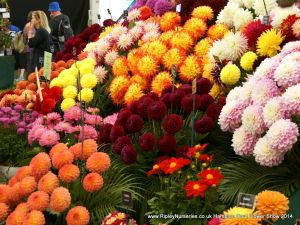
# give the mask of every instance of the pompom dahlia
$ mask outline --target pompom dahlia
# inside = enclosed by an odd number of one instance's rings
[[[34,177],[30,176],[26,176],[28,177],[23,178],[21,182],[20,183],[20,188],[19,193],[20,191],[20,195],[24,197],[29,195],[34,192],[37,186],[37,182],[36,182]]]
[[[300,84],[298,84],[288,88],[283,94],[282,96],[287,104],[289,111],[290,115],[295,114],[299,115],[300,113]]]
[[[66,183],[71,183],[75,181],[79,176],[80,172],[78,166],[71,164],[67,164],[65,165],[59,169],[59,171],[58,175],[60,179],[61,180]]]
[[[83,188],[88,192],[95,192],[101,189],[103,185],[103,180],[102,176],[97,173],[89,173],[84,177],[83,182]]]
[[[259,219],[255,219],[252,214],[253,214],[253,210],[251,209],[239,207],[234,207],[224,212],[224,217],[226,218],[220,220],[220,225],[229,225],[233,224],[246,225],[259,225],[260,220]]]
[[[43,211],[47,209],[49,205],[49,195],[46,193],[42,191],[37,191],[33,193],[32,193],[28,198],[27,202],[30,209],[33,210]]]
[[[44,214],[40,211],[34,210],[30,212],[26,215],[26,216],[24,220],[22,225],[42,225],[46,224],[46,220]]]
[[[135,163],[137,159],[137,153],[135,149],[131,146],[125,146],[122,150],[121,154],[121,158],[124,163],[128,165]]]
[[[274,73],[276,69],[277,68],[279,63],[272,58],[266,58],[256,69],[253,76],[254,78],[259,80],[260,79],[264,78],[273,79],[274,77]]]
[[[59,186],[59,181],[57,176],[51,172],[49,172],[46,174],[39,180],[38,185],[38,190],[41,191],[45,192],[50,195],[53,191],[53,190]]]
[[[183,124],[183,120],[181,116],[176,114],[168,114],[164,119],[162,125],[165,131],[171,134],[175,134],[177,132],[182,128]]]
[[[157,147],[160,152],[165,153],[169,153],[175,150],[176,148],[176,140],[174,136],[170,134],[166,134],[162,136],[157,140]]]
[[[52,163],[55,168],[59,169],[65,165],[68,164],[72,164],[73,160],[74,160],[74,156],[72,152],[68,150],[63,150],[57,153],[52,156]]]
[[[86,166],[89,171],[99,173],[104,173],[110,166],[111,162],[110,158],[107,153],[101,152],[95,152],[97,153],[93,153],[87,160]]]
[[[274,29],[270,29],[261,34],[257,41],[257,51],[260,56],[266,56],[271,57],[277,54],[277,53],[280,49],[280,45],[283,41],[284,40],[284,36],[282,36],[281,32]]]
[[[258,57],[254,52],[250,51],[248,52],[246,52],[242,57],[240,61],[240,64],[243,69],[247,71],[252,71],[253,69],[254,62],[256,61]]]
[[[242,123],[245,130],[247,132],[253,135],[261,135],[266,129],[263,118],[263,108],[261,105],[255,104],[247,107],[244,111],[242,117]]]
[[[276,81],[278,86],[282,87],[287,88],[294,85],[298,84],[300,81],[300,71],[298,65],[299,64],[295,61],[289,60],[283,60],[280,64],[275,71],[274,76],[275,81]]]
[[[273,80],[269,79],[260,79],[262,80],[257,81],[252,91],[251,96],[253,102],[256,102],[260,104],[264,104],[270,99],[279,95],[280,93],[280,92],[276,84]]]
[[[236,154],[242,156],[247,156],[252,155],[253,151],[254,151],[254,147],[257,141],[259,136],[254,134],[254,135],[246,131],[246,130],[242,125],[241,127],[235,130],[232,139],[232,146]]]
[[[221,71],[220,76],[220,80],[221,80],[223,84],[228,85],[233,85],[237,83],[239,81],[241,73],[240,69],[234,64],[227,64]]]
[[[154,133],[145,133],[141,136],[140,136],[139,140],[139,144],[141,148],[145,151],[152,151],[155,144],[155,138],[153,134]]]
[[[41,177],[49,171],[51,167],[51,161],[49,155],[43,152],[42,153],[38,153],[37,155],[33,157],[29,165],[30,166],[32,170],[32,174],[35,178],[39,178]]]
[[[70,207],[71,201],[71,196],[69,190],[63,187],[59,187],[54,189],[50,197],[50,210],[55,211],[53,212],[59,213],[63,212]]]
[[[4,203],[0,203],[0,222],[3,222],[6,218],[7,217],[9,212],[9,208],[8,205],[7,205]]]
[[[269,127],[278,120],[281,119],[283,119],[287,117],[288,111],[287,105],[282,97],[276,97],[269,100],[264,107],[263,112],[264,123],[265,123],[267,127]]]
[[[88,224],[90,220],[90,216],[89,212],[85,207],[81,206],[76,206],[69,210],[66,217],[67,225],[86,225]]]

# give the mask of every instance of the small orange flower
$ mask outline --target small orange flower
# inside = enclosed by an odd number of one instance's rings
[[[170,42],[172,38],[176,33],[176,31],[174,30],[169,30],[169,31],[162,33],[160,37],[159,38],[160,41],[170,48],[171,47]]]
[[[178,13],[174,12],[167,12],[162,16],[160,20],[160,24],[161,30],[166,31],[173,30],[177,27],[180,26],[181,19]]]
[[[112,71],[114,76],[127,76],[128,74],[128,70],[127,61],[126,57],[121,57],[117,59],[116,59],[114,63],[113,62]]]
[[[0,184],[0,202],[3,203],[8,203],[8,197],[10,189],[10,187],[6,185]]]
[[[30,166],[24,166],[20,168],[17,172],[15,176],[17,180],[18,181],[22,181],[22,179],[28,176],[31,176],[31,173],[32,171]]]
[[[52,160],[53,155],[64,150],[68,150],[68,147],[63,143],[59,143],[57,144],[51,148],[51,149],[49,154],[51,158]]]
[[[27,214],[27,215],[24,220],[22,225],[44,225],[46,222],[44,215],[42,212],[35,210],[34,210]]]
[[[167,69],[171,70],[173,65],[175,65],[177,67],[181,66],[183,62],[186,57],[185,52],[182,50],[175,48],[171,48],[173,49],[168,50],[164,56],[162,62],[163,60],[163,64]]]
[[[38,189],[39,191],[43,191],[50,195],[54,189],[58,187],[59,185],[59,181],[56,175],[51,172],[49,172],[46,174],[39,180],[38,185]]]
[[[99,173],[104,173],[109,167],[111,162],[110,158],[107,153],[101,152],[95,152],[97,153],[93,153],[87,160],[86,166],[89,171]]]
[[[4,221],[8,215],[9,209],[8,205],[7,205],[4,203],[0,203],[0,222]]]
[[[165,160],[160,163],[159,164],[159,168],[166,174],[172,174],[177,171],[181,169],[181,168],[190,164],[190,160],[182,158],[179,158],[177,159],[173,157],[172,158]]]
[[[60,213],[65,211],[70,206],[71,202],[71,196],[69,190],[65,188],[61,187],[55,189],[54,190],[51,195],[50,200],[50,208],[52,211]]]
[[[79,176],[80,172],[78,166],[71,164],[67,164],[65,165],[59,169],[59,177],[63,182],[70,183],[74,182]]]
[[[77,160],[81,158],[82,150],[83,152],[82,147],[82,143],[78,143],[70,147],[69,151],[73,153],[74,157],[74,160]]]
[[[72,164],[73,160],[74,160],[74,156],[72,152],[68,150],[63,150],[53,155],[52,159],[52,163],[53,165],[56,169],[60,169],[62,167],[67,164]]]
[[[151,170],[147,172],[147,176],[150,176],[157,173],[158,172],[160,168],[158,164],[155,164],[152,169],[153,170]]]
[[[227,32],[229,31],[228,27],[224,24],[220,23],[218,23],[214,25],[209,28],[207,32],[207,37],[210,38],[215,41],[216,40],[222,39]]]
[[[26,214],[30,211],[28,204],[24,202],[20,203],[15,209],[14,212],[16,212]]]
[[[83,153],[82,158],[83,160],[87,160],[93,153],[97,152],[97,144],[95,140],[91,139],[86,139],[85,141],[84,139],[83,146]]]
[[[89,223],[90,217],[89,212],[85,207],[81,206],[77,206],[69,210],[68,215],[67,213],[66,220],[68,225],[86,225]]]
[[[83,188],[88,192],[93,192],[97,191],[101,189],[103,185],[103,180],[102,176],[97,173],[90,173],[86,175],[83,181]]]
[[[45,192],[41,191],[37,191],[37,192],[32,193],[29,197],[27,201],[28,205],[31,210],[34,210],[43,211],[47,209],[49,205],[49,195]]]
[[[43,152],[42,153],[38,153],[37,155],[33,157],[30,163],[30,166],[32,170],[32,175],[37,179],[38,179],[48,172],[50,170],[51,166],[51,161],[49,155]]]
[[[145,55],[147,56],[143,56],[138,63],[137,67],[140,74],[143,78],[148,79],[152,78],[156,73],[158,68],[158,64],[157,63],[153,57],[149,55]]]
[[[142,20],[146,20],[154,15],[153,14],[153,13],[151,8],[147,6],[143,6],[139,8],[140,14],[141,15],[140,18]]]
[[[17,178],[15,177],[17,176],[13,176],[8,182],[8,186],[12,187],[12,186],[18,182]]]
[[[186,32],[180,31],[182,32],[178,32],[172,37],[171,42],[171,44],[172,48],[176,48],[181,49],[186,52],[190,50],[193,45],[193,40],[191,36]]]
[[[16,203],[20,202],[21,198],[20,191],[20,182],[18,182],[14,184],[9,190],[8,199],[13,202]]]
[[[34,192],[37,186],[37,182],[36,182],[34,177],[30,176],[26,177],[20,182],[20,187],[19,192],[22,197],[28,196],[29,195],[33,192]]]

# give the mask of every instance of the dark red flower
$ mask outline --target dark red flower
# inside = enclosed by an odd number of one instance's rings
[[[173,107],[179,107],[181,104],[182,98],[185,96],[185,92],[182,90],[179,89],[177,90],[173,93],[171,94],[170,99],[171,103]]]
[[[201,181],[191,181],[189,180],[186,185],[184,189],[186,190],[186,197],[188,197],[188,198],[192,196],[194,197],[201,196],[203,199],[205,195],[205,191],[208,189],[208,185],[205,183]]]
[[[66,62],[71,59],[73,59],[73,55],[69,53],[68,53],[64,54],[64,56],[62,58],[62,60]]]
[[[222,97],[219,97],[218,101],[218,105],[223,106],[226,104],[226,97],[224,96],[220,96]]]
[[[182,128],[183,124],[183,120],[181,116],[177,114],[169,114],[171,115],[167,115],[164,119],[162,125],[165,131],[171,134],[175,134],[177,132]]]
[[[65,54],[61,51],[60,51],[56,53],[54,60],[56,62],[62,60],[62,59],[64,55]]]
[[[173,91],[173,86],[169,86],[165,87],[162,91],[162,95],[168,93],[172,93]],[[175,88],[174,86],[174,91],[177,90],[176,86]]]
[[[181,158],[176,158],[172,157],[172,158],[162,161],[159,165],[160,170],[162,170],[166,175],[168,174],[172,174],[177,171],[184,167],[185,166],[189,165],[191,162],[190,160]]]
[[[198,133],[204,134],[210,132],[214,127],[214,123],[213,119],[207,116],[205,116],[195,121],[195,131]]]
[[[132,142],[131,141],[128,137],[129,136],[122,136],[120,137],[115,141],[113,145],[113,149],[115,153],[120,155],[123,148],[123,147],[128,146],[132,146]]]
[[[162,101],[154,101],[149,104],[147,108],[148,118],[154,120],[160,120],[164,117],[167,112],[167,108],[164,102]]]
[[[167,93],[163,94],[160,98],[160,100],[164,102],[169,109],[171,106],[171,95],[173,94],[169,93]]]
[[[192,85],[188,84],[184,84],[182,85],[177,89],[184,91],[186,95],[187,94],[192,94]]]
[[[152,151],[155,144],[155,138],[153,134],[154,133],[145,133],[141,136],[140,136],[139,140],[139,144],[142,150],[143,149],[145,151]]]
[[[212,96],[208,94],[204,94],[200,96],[200,102],[199,109],[204,112],[205,112],[208,106],[214,102],[214,100]]]
[[[97,41],[99,38],[99,34],[95,33],[94,33],[90,35],[89,38],[90,41],[93,42]]]
[[[198,177],[204,182],[208,185],[211,186],[217,186],[221,181],[224,177],[221,173],[220,170],[216,169],[209,169],[211,168],[202,170],[202,172],[198,174]]]
[[[127,146],[123,147],[123,148],[121,152],[121,158],[124,163],[128,165],[133,163],[136,162],[137,158],[137,152],[135,150],[132,146]]]
[[[85,42],[80,38],[78,36],[74,39],[73,44],[73,45],[77,47],[77,48],[83,43]]]
[[[116,23],[111,19],[107,19],[103,21],[103,26],[106,27],[111,26]]]
[[[195,96],[195,110],[197,110],[200,106],[200,97],[199,95],[195,95],[189,94],[191,95],[187,95],[182,98],[181,102],[181,106],[184,112],[187,112],[185,113],[190,114],[192,112],[193,108],[193,96]]]
[[[111,141],[110,136],[111,130],[113,126],[112,124],[107,123],[100,127],[99,132],[98,138],[98,142],[99,144],[106,143],[110,143]]]
[[[53,98],[47,98],[43,100],[41,106],[41,113],[43,114],[47,114],[51,112],[53,112],[55,105],[56,102],[55,101]]]
[[[169,159],[169,157],[167,156],[160,156],[155,160],[155,164],[158,164],[163,161]]]
[[[159,100],[159,96],[155,93],[153,92],[149,92],[149,93],[141,97],[141,99],[149,97],[155,101]]]
[[[48,97],[52,98],[56,101],[60,101],[62,99],[62,95],[63,91],[60,87],[54,86],[55,87],[51,87],[48,92]]]
[[[205,78],[198,78],[196,82],[197,90],[197,94],[205,94],[209,93],[209,92],[213,85],[209,79]]]
[[[189,146],[180,146],[176,151],[176,157],[188,158],[187,155],[187,151],[188,153]]]
[[[138,112],[142,117],[146,118],[148,117],[148,113],[147,109],[149,104],[154,101],[153,100],[153,99],[149,97],[145,97],[145,98],[140,99],[138,105],[137,110],[138,108]]]
[[[298,17],[294,14],[292,15],[290,15],[282,21],[279,28],[282,34],[285,36],[284,41],[285,43],[297,40],[297,39],[293,33],[292,26],[295,22],[295,21],[299,19],[300,17]]]
[[[198,159],[199,162],[205,162],[206,164],[210,164],[213,160],[213,155],[201,154]]]
[[[125,134],[124,128],[122,126],[118,125],[114,125],[111,130],[110,134],[110,138],[113,143],[117,138],[119,138],[120,136],[124,136]]]
[[[126,123],[126,128],[129,132],[130,133],[134,133],[139,132],[142,128],[144,123],[142,118],[140,118],[142,117],[136,114],[132,114],[134,115],[131,115],[128,119]]]
[[[218,104],[213,103],[211,104],[210,104],[206,110],[206,112],[207,116],[211,118],[215,121],[219,118],[220,113],[222,109],[222,106]]]
[[[115,123],[116,125],[120,125],[124,127],[125,127],[126,123],[126,122],[131,115],[132,115],[131,111],[130,111],[127,109],[122,109],[118,114],[117,119]]]
[[[176,140],[174,136],[170,134],[163,134],[157,141],[157,147],[160,152],[165,153],[169,153],[173,151],[175,151],[176,147]]]

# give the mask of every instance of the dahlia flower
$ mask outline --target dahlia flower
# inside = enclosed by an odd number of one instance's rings
[[[128,15],[128,19],[131,23],[132,22],[139,19],[140,17],[140,11],[138,9],[134,9],[130,11]]]
[[[34,177],[30,176],[23,178],[21,182],[20,183],[20,195],[24,197],[28,196],[29,195],[34,192],[37,186],[37,182],[36,182]]]
[[[225,219],[221,218],[220,223],[220,225],[229,225],[233,224],[246,225],[259,225],[260,220],[253,217],[253,210],[251,209],[239,207],[234,207],[224,212],[224,218]]]
[[[117,42],[117,45],[120,50],[127,50],[134,44],[133,37],[130,33],[126,33],[128,34],[122,34],[119,38]]]
[[[41,177],[49,171],[51,167],[51,161],[49,155],[43,152],[41,153],[39,153],[35,156],[34,156],[30,162],[29,166],[31,167],[32,171],[32,176],[36,177],[34,178],[39,178]]]
[[[289,111],[291,115],[295,114],[299,115],[300,113],[300,105],[299,101],[300,97],[300,84],[298,84],[288,88],[283,94],[282,96],[287,104]]]
[[[22,225],[42,225],[46,224],[46,220],[44,214],[40,211],[34,210],[30,212],[26,215],[26,216],[24,220]]]
[[[155,144],[155,138],[153,134],[154,133],[144,133],[144,134],[140,136],[139,140],[139,144],[142,149],[142,150],[147,151],[152,151]]]
[[[172,48],[166,52],[163,57],[162,62],[165,67],[170,70],[171,70],[173,65],[176,65],[174,66],[179,67],[183,62],[185,58],[185,56],[184,51],[180,50],[176,48]]]
[[[37,191],[33,193],[32,193],[28,198],[27,202],[30,209],[33,210],[44,211],[48,208],[49,204],[49,195],[46,193],[41,191]]]
[[[218,40],[224,37],[225,34],[229,31],[226,25],[221,23],[216,23],[218,24],[215,24],[209,27],[207,33],[207,37],[213,40]]]
[[[234,150],[237,155],[246,156],[252,155],[253,151],[254,151],[254,147],[258,139],[258,135],[254,135],[248,132],[247,131],[242,125],[241,127],[235,130],[232,139],[232,146]]]
[[[154,30],[155,31],[146,32],[143,34],[142,39],[141,39],[143,43],[144,43],[157,40],[159,38],[160,34],[159,32]]]
[[[75,86],[68,86],[64,88],[63,91],[63,96],[65,99],[68,98],[74,99],[77,95],[78,94],[77,89]]]
[[[269,127],[278,120],[281,119],[283,119],[287,117],[288,110],[287,105],[282,97],[276,97],[269,100],[264,107],[263,113],[264,123],[265,123],[267,127]]]
[[[94,192],[98,191],[102,188],[103,184],[103,180],[102,176],[97,173],[89,173],[84,177],[83,182],[83,188],[88,192]]]
[[[253,20],[253,14],[247,9],[240,9],[236,11],[233,17],[233,26],[234,26],[236,30],[240,30],[244,25],[248,23],[248,22]]]
[[[86,225],[89,223],[90,219],[89,211],[84,207],[82,206],[76,206],[69,210],[66,217],[67,225]]]
[[[264,104],[270,99],[274,97],[279,95],[279,90],[276,84],[273,80],[269,79],[262,79],[258,81],[257,81],[252,91],[251,96],[253,102],[256,102],[260,104]]]
[[[123,34],[127,33],[128,29],[126,27],[122,26],[116,26],[111,30],[110,35],[113,41],[114,39],[115,41],[118,40],[119,37]]]
[[[152,77],[153,76],[154,76],[157,71],[157,66],[158,66],[156,62],[153,58],[153,57],[147,55],[143,57],[142,57],[138,63],[137,67],[139,72],[140,72],[141,76],[147,79]]]
[[[9,208],[8,205],[7,205],[4,203],[0,203],[0,222],[3,222],[6,218],[7,217],[9,212]]]
[[[105,56],[104,58],[105,62],[106,65],[111,66],[112,66],[114,62],[119,56],[117,51],[115,50],[110,50]]]
[[[50,210],[55,212],[58,213],[64,212],[64,211],[70,207],[71,201],[71,196],[69,190],[63,187],[59,187],[54,189],[50,197]]]
[[[297,19],[293,25],[292,26],[292,30],[293,34],[296,38],[300,38],[300,19]]]
[[[275,71],[274,76],[275,81],[276,81],[278,86],[282,87],[287,88],[294,85],[298,84],[300,81],[300,71],[298,68],[298,64],[296,61],[288,60],[283,60],[279,65]]]
[[[196,40],[202,37],[205,33],[207,29],[207,26],[205,22],[201,19],[196,18],[192,18],[187,21],[186,22],[183,27],[183,30],[189,34],[194,40]]]
[[[67,111],[69,109],[74,106],[75,106],[76,103],[74,99],[72,98],[68,98],[64,99],[61,103],[61,108],[63,112]]]
[[[248,46],[246,37],[240,32],[232,33],[234,32],[228,32],[223,39],[224,45],[227,46],[226,49],[229,49],[227,53],[227,60],[231,60],[234,61],[240,58],[247,50]]]
[[[65,121],[70,122],[79,121],[81,118],[81,110],[77,105],[72,107],[71,107],[67,110],[65,111],[64,116]]]
[[[50,195],[53,191],[53,190],[59,186],[59,181],[57,176],[51,172],[49,172],[46,174],[39,180],[38,185],[38,190],[41,191],[45,192]]]
[[[239,68],[234,64],[228,64],[221,70],[220,77],[221,81],[226,85],[233,85],[237,83],[239,81],[241,73]]]
[[[187,57],[180,68],[180,75],[179,75],[182,80],[186,82],[190,82],[201,75],[202,69],[201,64],[196,56],[192,55],[191,55]]]
[[[124,100],[127,105],[134,101],[139,100],[144,94],[142,90],[142,89],[141,85],[137,84],[138,83],[134,83],[130,85],[126,93],[125,92]]]
[[[129,32],[129,35],[130,33],[133,39],[133,41],[135,41],[139,40],[142,36],[144,32],[142,26],[136,26],[132,28],[131,28]]]
[[[79,176],[80,172],[78,166],[71,164],[67,164],[65,165],[59,169],[59,173],[58,175],[61,181],[65,182],[66,183],[71,183],[75,181]]]
[[[116,59],[114,63],[113,62],[112,71],[114,76],[127,76],[128,74],[128,70],[127,61],[126,57],[121,57],[117,59]]]
[[[272,17],[271,24],[274,28],[279,28],[279,27],[284,20],[290,15],[293,15],[300,16],[300,9],[294,4],[293,6],[287,7],[275,7],[270,13]]]
[[[132,146],[125,146],[122,150],[121,154],[121,158],[124,163],[128,165],[133,164],[137,159],[137,152],[135,150]]]
[[[145,33],[152,32],[159,32],[159,25],[155,22],[148,22],[144,23],[144,26],[143,26]]]
[[[116,120],[117,120],[117,117],[118,113],[114,113],[114,114],[108,116],[103,119],[104,124],[109,124],[114,125]]]
[[[200,6],[198,7],[193,9],[192,13],[192,17],[193,17],[204,20],[204,21],[208,20],[212,20],[214,16],[212,8],[208,6]]]
[[[261,34],[257,41],[257,51],[259,55],[263,56],[267,56],[271,57],[277,54],[277,53],[280,49],[280,45],[283,41],[284,39],[284,35],[283,37],[280,31],[277,32],[275,29],[270,29]]]
[[[266,129],[263,118],[263,107],[257,104],[256,106],[255,104],[247,107],[244,111],[242,117],[242,123],[245,130],[247,132],[254,135],[261,135],[265,130]]]
[[[275,0],[265,0],[263,1],[259,0],[255,0],[253,6],[254,11],[257,16],[265,16],[266,14],[266,9],[267,11],[267,12],[271,12],[274,8],[278,6],[277,1]],[[265,6],[266,4],[266,8]]]
[[[127,91],[130,84],[130,82],[128,78],[123,76],[119,76],[115,78],[114,78],[111,83],[109,88],[110,94],[111,97],[114,103],[119,105],[122,104],[123,104],[124,98],[124,96]]]
[[[253,70],[253,66],[258,57],[254,52],[250,51],[248,52],[246,52],[242,57],[240,61],[240,64],[243,69],[247,71],[251,71]]]
[[[253,77],[259,79],[264,78],[273,79],[274,77],[274,73],[279,64],[273,59],[275,58],[266,58],[256,69],[254,73]]]
[[[253,5],[255,0],[242,0],[244,6],[248,9],[252,9],[253,7]]]
[[[217,18],[217,23],[221,23],[226,24],[229,28],[233,27],[233,19],[235,12],[239,10],[239,5],[235,3],[230,3],[229,5],[228,3],[218,15]]]
[[[172,77],[171,76],[168,72],[161,72],[155,76],[152,81],[151,88],[151,90],[155,93],[160,96],[164,88],[172,85],[173,81]],[[176,48],[175,50],[177,50]]]
[[[103,39],[99,39],[99,41],[97,41],[95,46],[94,48],[94,52],[97,56],[102,58],[109,50],[110,48],[110,44],[107,40]]]
[[[181,49],[185,51],[187,51],[191,48],[193,44],[193,40],[191,36],[187,33],[182,31],[181,32],[177,32],[172,38],[171,40],[171,44],[172,48],[176,48]]]
[[[111,162],[110,158],[107,153],[101,152],[98,152],[94,153],[87,159],[86,166],[89,171],[99,173],[104,173],[110,166]]]

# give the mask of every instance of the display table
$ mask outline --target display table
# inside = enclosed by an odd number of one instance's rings
[[[8,88],[9,87],[13,85],[14,79],[14,73],[15,61],[15,57],[13,56],[0,56],[0,89]]]

